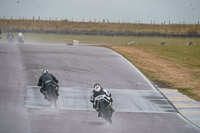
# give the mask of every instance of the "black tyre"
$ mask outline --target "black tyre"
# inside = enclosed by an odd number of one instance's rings
[[[54,86],[50,85],[48,87],[47,85],[47,90],[49,97],[49,101],[53,107],[56,107],[56,102],[58,98],[56,94],[56,91]]]
[[[112,118],[111,120],[112,114],[109,108],[107,103],[105,102],[100,102],[100,107],[102,114],[103,118],[111,124],[112,122]]]

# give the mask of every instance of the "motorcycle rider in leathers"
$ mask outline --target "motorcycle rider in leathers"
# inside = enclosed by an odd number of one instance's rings
[[[8,41],[12,41],[14,37],[12,33],[10,31],[7,33],[7,37],[6,37]]]
[[[36,85],[41,86],[40,91],[44,96],[45,100],[46,98],[46,94],[48,94],[44,92],[46,92],[46,85],[49,83],[51,83],[56,86],[56,92],[57,96],[59,96],[59,92],[58,94],[59,89],[59,85],[57,83],[59,82],[55,76],[53,74],[49,73],[50,72],[46,69],[44,70],[43,70],[42,74],[39,79],[38,82],[38,84]]]
[[[111,97],[111,93],[105,89],[103,89],[99,83],[96,83],[94,86],[94,90],[91,92],[90,101],[91,102],[93,103],[93,108],[96,109],[97,113],[98,111],[98,117],[101,117],[101,113],[98,107],[97,102],[99,101],[95,101],[95,97],[99,96],[100,95],[104,95],[105,94],[108,98],[109,96],[110,102],[109,106],[112,114],[114,111],[115,111],[112,106],[113,100]]]

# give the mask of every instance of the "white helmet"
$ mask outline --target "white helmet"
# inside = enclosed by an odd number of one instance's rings
[[[94,90],[97,92],[99,92],[101,89],[101,85],[98,83],[97,82],[94,86]]]
[[[46,69],[45,68],[42,72],[42,74],[48,73],[50,72]]]
[[[19,37],[22,37],[23,35],[20,31],[18,34]]]
[[[98,92],[102,89],[101,88],[100,86],[96,86],[94,90],[97,92]]]

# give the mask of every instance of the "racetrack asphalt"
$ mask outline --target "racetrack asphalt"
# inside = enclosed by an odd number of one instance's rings
[[[2,133],[86,133],[99,133],[103,132],[108,133],[147,133],[199,133],[200,131],[198,127],[194,125],[177,112],[173,105],[152,85],[150,81],[125,59],[116,53],[106,48],[90,46],[68,46],[61,44],[54,45],[42,44],[16,44],[0,43],[0,131]],[[112,94],[116,111],[113,115],[113,122],[110,126],[102,119],[97,117],[97,113],[93,109],[89,100],[89,96],[93,86],[97,82],[101,83],[103,87],[109,90]],[[47,69],[51,72],[58,78],[60,87],[60,96],[58,102],[58,107],[55,109],[50,108],[49,103],[43,99],[43,97],[36,86],[39,77],[43,69]]]

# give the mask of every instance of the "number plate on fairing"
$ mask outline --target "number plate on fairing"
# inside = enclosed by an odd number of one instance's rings
[[[100,95],[96,97],[95,96],[95,101],[98,100],[104,99],[104,95]]]

